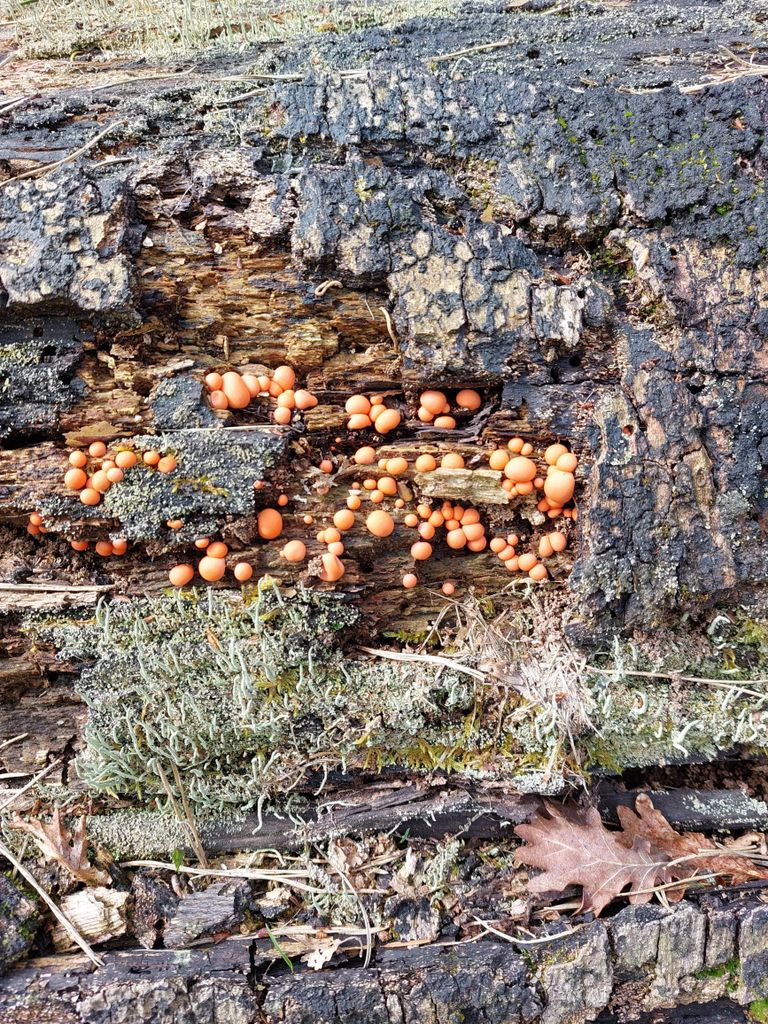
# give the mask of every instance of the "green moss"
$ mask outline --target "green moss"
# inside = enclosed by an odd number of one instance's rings
[[[763,1024],[768,1021],[768,999],[758,999],[749,1004],[748,1011],[752,1019]]]
[[[709,978],[722,978],[726,977],[733,978],[737,977],[740,971],[740,961],[736,956],[725,963],[712,967],[702,969],[694,974],[695,978],[701,980]]]

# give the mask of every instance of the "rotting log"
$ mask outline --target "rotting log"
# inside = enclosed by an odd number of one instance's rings
[[[717,652],[722,669],[762,674],[760,643],[707,637],[718,617],[764,621],[768,558],[766,415],[765,129],[768,95],[762,71],[724,76],[723,42],[765,64],[764,5],[733,0],[695,9],[679,0],[660,13],[652,4],[485,9],[438,21],[416,19],[394,39],[371,31],[211,59],[182,77],[142,79],[134,67],[89,64],[87,93],[57,64],[46,81],[28,60],[3,69],[10,106],[0,105],[0,436],[8,447],[0,457],[2,651],[0,741],[27,734],[0,753],[5,771],[32,772],[57,756],[67,762],[81,748],[84,707],[72,691],[78,672],[29,647],[17,631],[22,614],[88,608],[99,598],[161,592],[176,551],[169,536],[140,539],[121,561],[76,555],[66,541],[122,526],[82,515],[38,541],[23,534],[25,515],[61,492],[65,445],[195,429],[289,438],[286,454],[269,472],[270,495],[288,492],[296,510],[323,519],[350,481],[346,459],[359,441],[344,430],[343,400],[352,391],[383,392],[404,411],[404,426],[382,453],[460,450],[475,470],[490,446],[519,432],[537,446],[564,439],[580,457],[577,519],[567,553],[553,565],[569,640],[594,653],[616,630],[690,668]],[[112,953],[101,976],[65,959],[21,968],[0,985],[0,1006],[13,1024],[51,1013],[64,1020],[104,1020],[110,1003],[135,1019],[172,1020],[179,1000],[190,1021],[272,1022],[444,1019],[582,1021],[608,1008],[623,1020],[640,1007],[731,997],[744,1004],[767,997],[765,907],[726,893],[706,905],[626,910],[577,934],[562,956],[530,962],[500,943],[381,952],[374,966],[287,975],[265,944],[227,942],[199,952]],[[344,589],[366,614],[361,640],[388,631],[420,636],[442,606],[435,587],[446,575],[502,608],[520,606],[496,560],[436,552],[415,595],[401,590],[403,552],[365,539],[350,544]],[[242,414],[213,414],[198,385],[207,368],[273,367],[285,360],[320,399],[298,431],[275,432],[262,402]],[[479,388],[484,407],[452,434],[438,434],[415,418],[418,391],[424,386]],[[257,539],[251,513],[229,516],[222,535],[241,555],[290,586],[299,576]],[[721,795],[659,795],[669,819],[699,829]],[[210,99],[221,75],[288,74],[242,102],[223,90],[223,109]],[[508,516],[488,495],[482,509],[490,526],[536,533],[534,508]],[[464,789],[427,826],[454,831],[476,813]],[[86,157],[35,178],[6,181],[85,145],[107,127],[112,129]],[[350,815],[349,828],[413,826],[408,803],[386,814]],[[744,801],[718,820],[727,828],[763,827],[765,809]],[[329,487],[312,468],[330,451],[341,464]],[[226,850],[248,836],[231,832],[210,842]],[[675,688],[677,705],[699,694],[693,683]],[[499,814],[475,820],[478,829],[504,827]],[[685,760],[684,738],[659,756]],[[267,818],[263,838],[279,836],[279,823]]]

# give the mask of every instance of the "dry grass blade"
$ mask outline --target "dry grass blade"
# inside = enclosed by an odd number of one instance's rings
[[[371,655],[401,662],[421,662],[451,669],[455,671],[469,675],[483,683],[486,679],[486,674],[451,659],[438,656],[412,653],[402,653],[381,649],[377,649],[366,647],[359,647],[360,650]]]
[[[12,851],[0,840],[0,855],[6,859],[34,890],[48,907],[57,920],[94,965],[103,967],[103,962],[88,943],[80,934],[71,922],[55,903],[34,877],[15,856]]]
[[[150,860],[134,860],[121,863],[121,867],[128,868],[142,867],[159,870],[166,870],[176,873],[199,877],[238,878],[267,882],[272,882],[309,893],[322,894],[325,890],[321,890],[300,880],[309,877],[306,871],[286,869],[264,870],[245,868],[219,869],[209,868],[198,868],[182,865],[177,868],[172,862]]]
[[[1,187],[17,181],[41,176],[66,164],[73,161],[93,148],[107,135],[121,125],[121,120],[112,123],[85,144],[63,158],[52,163],[20,173],[0,183]]]
[[[48,774],[62,762],[59,758],[48,765],[38,773],[26,784],[21,789],[14,791],[12,795],[0,805],[0,813],[8,808],[22,795],[34,787],[38,781]]]

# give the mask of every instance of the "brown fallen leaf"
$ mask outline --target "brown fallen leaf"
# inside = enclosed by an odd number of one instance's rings
[[[578,809],[562,808],[545,801],[547,815],[538,812],[530,823],[516,826],[515,833],[527,843],[516,851],[515,862],[542,869],[542,873],[530,878],[529,889],[533,892],[561,891],[574,884],[582,887],[582,911],[592,911],[597,915],[626,888],[630,887],[630,903],[647,903],[651,898],[651,893],[637,890],[648,890],[668,880],[664,866],[668,858],[654,856],[648,839],[637,837],[627,846],[616,833],[611,832],[603,826],[599,813],[595,808]]]
[[[725,876],[735,883],[768,877],[768,869],[717,845],[714,841],[699,833],[682,834],[675,831],[645,793],[637,797],[636,812],[626,806],[617,808],[623,831],[615,832],[604,827],[596,808],[572,809],[546,802],[546,815],[539,812],[530,824],[517,826],[514,832],[528,843],[516,851],[516,862],[543,869],[528,881],[531,892],[561,891],[573,884],[583,887],[582,909],[599,914],[608,903],[626,890],[630,903],[645,903],[651,899],[653,887],[679,882],[664,891],[667,898],[674,901],[681,900],[695,875]]]
[[[109,873],[91,865],[87,855],[86,817],[82,815],[77,825],[71,832],[65,825],[60,808],[55,807],[50,823],[38,819],[29,821],[16,817],[11,823],[12,827],[31,835],[47,859],[54,860],[67,869],[76,879],[90,885],[107,885],[112,882]]]
[[[729,855],[727,847],[723,848],[702,833],[678,833],[654,806],[648,794],[640,794],[635,803],[636,814],[631,808],[622,806],[616,809],[623,831],[620,835],[623,842],[630,844],[637,837],[648,840],[654,849],[663,850],[672,861],[685,857],[684,862],[670,864],[667,869],[671,880],[686,879],[695,874],[713,874],[719,877],[726,876],[735,884],[768,877],[768,869],[752,862],[749,858]],[[673,889],[666,893],[672,899],[680,899],[683,895],[683,890]],[[745,844],[741,842],[739,846],[743,848]]]

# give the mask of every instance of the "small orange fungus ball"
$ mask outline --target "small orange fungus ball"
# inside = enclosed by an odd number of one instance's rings
[[[419,517],[412,513],[408,513],[404,518],[404,524],[408,527],[412,528],[418,526],[419,522]]]
[[[278,407],[273,411],[272,416],[273,421],[278,425],[288,426],[292,419],[292,413],[290,409],[282,407]]]
[[[449,596],[453,595],[455,592],[455,585],[450,581],[446,581],[441,585],[441,590],[444,595]]]
[[[158,471],[165,474],[173,472],[177,467],[177,459],[172,455],[168,455],[161,458],[157,464]]]
[[[286,494],[282,494],[278,496],[277,503],[279,507],[285,507],[289,503],[289,499]]]
[[[510,457],[507,451],[500,449],[492,451],[489,457],[489,465],[492,470],[503,470],[507,464]]]
[[[387,473],[394,477],[402,475],[408,470],[408,463],[406,459],[402,457],[395,457],[386,461],[386,466],[385,466]]]
[[[468,550],[475,552],[483,551],[488,545],[487,539],[483,536],[475,540],[468,541],[467,546]]]
[[[222,389],[223,385],[223,376],[217,372],[210,372],[204,378],[206,386],[208,387],[210,391],[218,391]]]
[[[100,503],[101,499],[101,493],[94,488],[85,488],[80,491],[80,499],[83,504],[91,506],[94,506]]]
[[[402,584],[405,589],[411,589],[417,586],[418,582],[418,579],[416,575],[412,573],[408,573],[403,576],[402,580]]]
[[[482,402],[480,394],[476,391],[472,389],[462,389],[456,396],[455,402],[460,408],[472,411],[479,409]]]
[[[65,473],[64,482],[69,489],[75,490],[79,490],[83,488],[87,480],[86,473],[80,468],[72,468]]]
[[[467,540],[463,530],[459,528],[457,529],[449,530],[446,536],[446,541],[449,547],[455,550],[458,550],[466,546]]]
[[[124,470],[135,466],[137,462],[137,455],[132,451],[125,450],[117,453],[115,459],[116,467]]]
[[[524,482],[520,482],[516,484],[516,490],[518,495],[526,495],[532,493],[534,489],[533,483],[529,481]]]
[[[43,524],[43,520],[41,515],[36,512],[32,512],[29,517],[29,521],[31,524],[39,527]]]
[[[183,521],[179,519],[170,519],[166,521],[166,526],[171,529],[177,530],[183,527]]]
[[[106,453],[107,449],[106,444],[102,441],[94,441],[89,447],[88,451],[91,457],[96,458],[102,458]]]
[[[370,533],[377,537],[382,538],[390,536],[394,530],[395,525],[394,521],[389,513],[383,510],[374,510],[368,516],[366,520],[366,526]]]
[[[355,519],[354,512],[348,509],[340,509],[334,514],[333,519],[334,526],[340,530],[348,530],[354,525]]]
[[[280,365],[274,371],[273,376],[273,380],[277,383],[284,389],[291,389],[295,387],[296,377],[294,370],[288,365]]]
[[[420,396],[420,405],[433,415],[437,415],[441,414],[446,403],[446,397],[444,392],[433,390],[423,392]]]
[[[187,585],[194,577],[194,569],[192,565],[186,564],[175,565],[170,571],[168,575],[171,584],[176,587],[182,587]]]
[[[387,476],[382,476],[378,481],[378,489],[384,494],[390,496],[395,496],[397,493],[397,484],[393,477]]]
[[[210,539],[206,537],[198,538],[194,541],[195,547],[201,550],[206,549],[210,543]]]
[[[552,505],[557,507],[561,507],[573,497],[575,486],[575,480],[573,474],[555,469],[546,479],[544,483],[544,493]]]
[[[564,550],[567,544],[567,539],[565,535],[557,531],[554,531],[548,534],[548,540],[554,552],[560,552]]]
[[[515,550],[511,545],[507,545],[502,551],[498,552],[498,557],[503,561],[507,561],[515,557]]]
[[[429,454],[422,454],[416,460],[415,465],[416,471],[420,473],[433,472],[437,467],[437,463],[434,457]]]
[[[206,549],[206,554],[211,557],[216,558],[225,558],[229,551],[228,546],[219,540],[208,545]]]
[[[372,503],[377,504],[383,502],[385,496],[383,492],[377,488],[372,490],[370,495],[370,499]]]
[[[303,389],[300,389],[295,391],[295,402],[296,408],[302,411],[315,407],[318,403],[318,400],[315,395],[308,391]]]
[[[123,470],[116,466],[107,470],[107,477],[110,483],[112,484],[121,482],[124,478],[124,474]]]
[[[544,565],[538,563],[530,569],[528,573],[529,577],[535,581],[541,581],[547,578],[548,572]]]
[[[319,577],[326,582],[335,582],[342,578],[346,569],[338,556],[329,552],[321,556],[322,566],[322,570]]]
[[[435,535],[435,527],[427,520],[418,524],[418,532],[421,538],[426,541],[432,540]]]
[[[558,458],[555,464],[556,468],[561,471],[573,473],[578,465],[578,459],[572,452],[566,452]]]
[[[222,558],[215,558],[207,555],[202,558],[198,564],[198,571],[202,578],[209,582],[217,582],[224,576],[226,569],[226,561]]]
[[[306,525],[312,525],[314,522],[314,517],[310,514],[305,514],[302,521]]]
[[[527,572],[537,564],[538,560],[535,554],[527,552],[519,556],[518,564],[520,569]]]
[[[481,523],[472,523],[468,524],[463,524],[462,529],[468,541],[477,541],[484,537],[485,529]]]
[[[353,457],[354,462],[359,465],[370,465],[376,460],[376,453],[375,448],[368,446],[358,449]]]
[[[499,537],[493,537],[490,542],[490,547],[493,552],[498,554],[506,548],[507,544],[503,538]]]
[[[350,430],[363,430],[371,427],[371,421],[369,416],[364,414],[354,414],[349,417],[347,424],[347,428]]]
[[[457,427],[456,421],[452,416],[442,415],[435,418],[434,422],[434,426],[439,429],[452,430]]]
[[[127,551],[128,543],[126,539],[120,538],[112,542],[113,554],[120,556],[124,555]]]
[[[385,434],[395,429],[400,425],[401,419],[401,415],[399,411],[394,409],[386,409],[376,417],[375,424],[376,431],[381,434]]]
[[[319,468],[323,473],[330,474],[333,472],[334,468],[332,461],[329,459],[323,459],[319,464]]]
[[[266,540],[271,540],[277,538],[281,533],[283,529],[283,520],[282,516],[276,509],[270,508],[265,508],[259,512],[257,520],[257,525],[259,536]]]
[[[516,437],[509,440],[507,446],[510,452],[517,454],[521,452],[525,442],[520,437]]]
[[[544,459],[547,464],[551,466],[556,464],[558,459],[568,451],[564,445],[558,443],[549,446],[544,453]]]
[[[222,382],[222,390],[228,401],[230,407],[234,409],[244,409],[250,404],[251,396],[249,391],[240,374],[234,371],[228,371],[223,375]]]
[[[432,545],[425,541],[420,541],[412,544],[410,551],[411,557],[415,560],[425,560],[431,557],[433,550]]]
[[[145,464],[151,466],[157,466],[161,458],[160,452],[153,450],[148,450],[143,453],[142,459]]]
[[[91,481],[91,486],[98,491],[103,493],[107,491],[112,484],[107,475],[103,470],[99,470],[93,474]]]
[[[272,397],[276,398],[280,396],[284,390],[282,386],[275,380],[270,380],[268,387],[268,394]]]
[[[328,551],[332,554],[337,556],[341,556],[344,552],[345,546],[342,542],[338,541],[334,541],[328,544]]]
[[[379,416],[386,411],[386,407],[380,403],[372,404],[369,416],[370,420],[375,424]]]
[[[553,556],[554,550],[548,536],[542,536],[538,545],[538,554],[540,558],[547,558]]]
[[[533,447],[530,443],[526,442],[522,446],[520,454],[527,457],[531,455],[534,451]]]
[[[421,405],[417,411],[417,416],[420,421],[425,423],[432,422],[435,415]]]
[[[341,540],[341,534],[337,528],[328,528],[323,532],[322,541],[327,544],[337,542]]]
[[[245,582],[251,579],[253,575],[253,568],[248,562],[239,562],[234,567],[234,577],[240,582]]]
[[[27,532],[31,535],[34,536],[38,535],[41,532],[40,527],[30,522],[29,522],[26,527]]]
[[[352,511],[358,510],[361,506],[361,500],[358,496],[353,494],[348,497],[346,501],[347,508]]]
[[[259,378],[255,375],[251,373],[242,373],[242,379],[249,392],[250,397],[253,398],[257,397],[260,393],[261,389]]]
[[[286,408],[292,411],[295,407],[295,392],[291,389],[286,389],[279,397],[278,395],[277,404],[278,408]]]
[[[370,412],[371,408],[371,402],[366,396],[359,394],[354,394],[349,397],[345,404],[345,411],[349,414],[363,414],[367,416]]]
[[[76,551],[81,552],[88,550],[88,541],[84,540],[74,540],[70,542],[70,546]]]
[[[101,540],[96,542],[95,548],[96,553],[103,557],[107,557],[113,555],[113,547],[112,542]]]
[[[225,410],[229,408],[229,402],[223,391],[213,391],[209,397],[209,403],[212,408],[218,410]]]
[[[528,482],[532,481],[536,476],[537,472],[535,464],[532,460],[524,456],[518,456],[511,459],[505,467],[504,472],[506,477],[515,483]]]
[[[72,467],[81,469],[85,467],[87,463],[87,457],[85,453],[79,450],[70,453],[68,461]]]
[[[292,540],[285,544],[281,551],[281,555],[286,561],[294,563],[303,561],[306,556],[306,546],[301,540]]]
[[[441,468],[462,469],[465,467],[465,460],[459,453],[446,453],[441,460]]]

